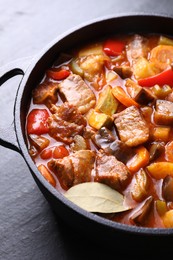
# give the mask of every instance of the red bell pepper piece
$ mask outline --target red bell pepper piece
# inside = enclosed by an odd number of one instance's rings
[[[145,86],[146,87],[151,87],[157,84],[160,86],[162,86],[166,84],[172,87],[173,87],[173,71],[171,67],[170,69],[168,69],[156,75],[146,78],[138,80],[138,84],[143,87]]]
[[[29,114],[27,120],[27,133],[30,134],[34,134],[39,135],[43,134],[48,133],[49,129],[48,127],[47,120],[49,116],[49,114],[47,110],[45,109],[33,109]]]
[[[53,152],[53,158],[57,159],[62,158],[69,155],[69,153],[67,149],[66,150],[65,146],[62,145],[60,146],[55,147],[54,151]]]
[[[59,70],[55,69],[51,69],[46,71],[48,72],[46,73],[49,78],[56,80],[62,80],[66,78],[70,75],[70,71],[63,69]]]
[[[116,56],[121,54],[125,46],[125,43],[121,41],[112,39],[109,39],[104,43],[103,48],[104,52],[109,56]]]

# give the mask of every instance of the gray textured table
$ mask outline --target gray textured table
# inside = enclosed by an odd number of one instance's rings
[[[111,259],[111,253],[101,246],[93,244],[83,235],[77,234],[64,223],[56,218],[34,181],[23,159],[16,153],[0,146],[0,259],[5,260],[11,260],[40,259],[44,260],[65,259]],[[90,0],[86,1],[82,0],[56,0],[20,0],[16,1],[12,0],[0,0],[0,67],[16,59],[28,56],[33,56],[42,48],[57,36],[67,30],[81,23],[98,17],[116,13],[125,12],[146,11],[160,13],[167,13],[173,15],[173,5],[171,0],[164,0],[160,1],[144,0]],[[0,97],[3,92],[4,99],[0,98],[0,126],[6,126],[12,119],[12,105],[17,87],[21,77],[16,77],[9,81],[0,88]],[[132,257],[123,249],[124,245],[118,251],[115,240],[115,249],[113,249],[114,254],[117,259],[128,257]],[[134,249],[133,259],[139,257],[135,252],[135,245],[131,245]]]

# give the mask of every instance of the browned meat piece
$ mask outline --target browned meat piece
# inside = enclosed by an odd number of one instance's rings
[[[93,142],[100,148],[103,149],[106,154],[110,155],[114,155],[116,158],[124,163],[126,163],[130,158],[134,156],[135,153],[134,153],[133,149],[128,146],[121,141],[119,140],[117,136],[113,135],[111,131],[104,127],[103,127],[94,135],[92,137]]]
[[[150,90],[144,88],[138,85],[137,83],[130,79],[127,79],[125,84],[127,89],[128,94],[138,103],[142,105],[146,105],[151,102],[155,99],[154,95],[152,94]]]
[[[53,171],[59,179],[61,183],[62,186],[67,189],[68,188],[72,187],[74,185],[85,182],[89,182],[92,181],[92,171],[94,168],[95,156],[95,152],[94,152],[90,150],[80,150],[69,156],[62,159],[52,159],[48,164],[49,169]]]
[[[128,45],[127,50],[127,57],[131,65],[140,57],[147,57],[148,52],[149,48],[148,47],[148,43],[147,39],[139,35],[135,35]]]
[[[48,118],[49,132],[50,136],[51,136],[56,139],[56,140],[65,142],[65,143],[69,144],[73,142],[73,137],[78,134],[82,134],[85,126],[86,126],[86,121],[84,117],[82,115],[77,109],[77,108],[72,105],[70,105],[66,102],[59,107],[54,108],[54,109],[56,113],[52,115]]]
[[[74,170],[72,162],[70,158],[70,156],[66,157],[62,158],[64,159],[52,159],[52,160],[48,162],[48,168],[55,173],[59,180],[61,184],[62,188],[66,189],[71,187],[73,186],[74,178]]]
[[[76,106],[81,113],[83,114],[87,112],[91,108],[95,105],[95,101],[96,99],[94,94],[90,88],[88,87],[84,81],[79,75],[72,74],[64,80],[59,84],[59,91],[63,94],[65,98],[69,103],[70,104]]]
[[[49,107],[52,103],[55,104],[58,100],[57,92],[58,88],[58,84],[50,82],[45,82],[39,85],[34,89],[32,93],[33,95],[33,102],[36,104],[40,104],[47,103],[45,104]]]
[[[173,102],[164,100],[157,100],[156,103],[154,115],[154,120],[156,124],[163,125],[172,125],[173,123]]]
[[[125,143],[127,145],[133,147],[141,144],[147,141],[149,137],[149,127],[148,127],[146,122],[142,116],[139,110],[139,109],[134,106],[132,106],[127,108],[121,112],[117,114],[115,114],[115,120],[114,122],[117,128],[121,141]]]
[[[131,178],[131,176],[127,168],[123,163],[119,161],[113,156],[106,156],[108,155],[102,153],[98,153],[97,155],[96,162],[96,172],[95,181],[106,184],[116,190],[121,191],[126,187],[129,182]]]

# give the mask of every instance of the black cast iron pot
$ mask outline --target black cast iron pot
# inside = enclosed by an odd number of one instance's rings
[[[139,249],[145,247],[145,251],[152,245],[158,251],[161,245],[169,249],[173,240],[173,229],[149,228],[138,227],[130,226],[113,222],[83,210],[69,201],[61,194],[52,187],[42,176],[33,162],[28,152],[26,144],[25,123],[27,109],[27,105],[30,99],[32,88],[40,82],[46,69],[52,65],[59,53],[92,39],[96,39],[110,34],[123,33],[156,33],[169,35],[173,35],[173,17],[169,17],[165,15],[137,14],[124,14],[112,17],[102,18],[84,25],[82,25],[60,36],[51,43],[40,53],[34,59],[30,60],[28,67],[28,59],[24,64],[23,60],[11,64],[2,70],[0,76],[0,86],[10,78],[18,74],[22,74],[23,76],[14,101],[14,124],[8,129],[0,129],[0,144],[19,152],[25,160],[34,178],[40,189],[58,216],[75,228],[81,232],[98,241],[118,247],[123,244],[127,247],[133,245]]]

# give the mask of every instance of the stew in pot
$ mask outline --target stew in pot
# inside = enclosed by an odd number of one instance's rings
[[[85,209],[117,222],[132,225],[147,227],[173,228],[173,88],[173,39],[167,36],[151,34],[145,35],[118,35],[82,46],[67,53],[61,53],[53,66],[46,70],[43,80],[33,90],[26,122],[26,129],[29,152],[39,171],[49,183],[70,200]]]

